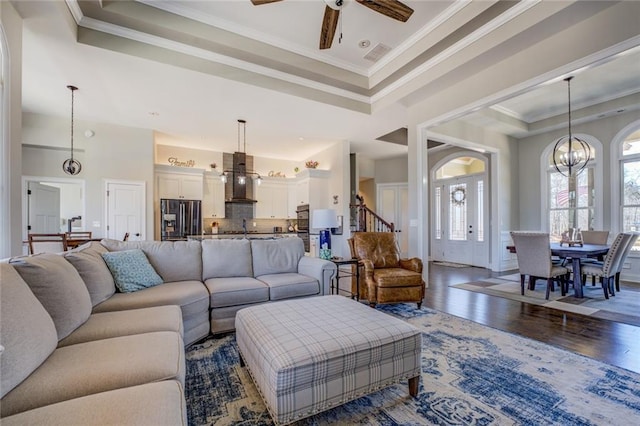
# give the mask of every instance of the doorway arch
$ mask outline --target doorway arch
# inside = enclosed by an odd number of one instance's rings
[[[474,151],[463,150],[447,155],[435,164],[430,173],[431,214],[430,227],[430,251],[432,260],[458,263],[487,268],[490,266],[490,241],[489,222],[490,212],[489,157]]]

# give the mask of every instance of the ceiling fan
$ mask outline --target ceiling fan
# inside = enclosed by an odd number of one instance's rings
[[[326,49],[330,48],[336,31],[339,19],[340,11],[344,4],[344,0],[324,0],[326,4],[324,16],[322,23],[319,46],[320,49]],[[413,13],[413,9],[397,0],[357,0],[355,1],[372,10],[402,22],[406,22]],[[280,0],[250,0],[255,6],[282,1]]]

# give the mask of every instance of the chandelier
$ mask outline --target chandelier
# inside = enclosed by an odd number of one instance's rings
[[[228,178],[230,175],[232,179],[236,179],[237,183],[241,185],[246,185],[247,176],[256,176],[255,181],[258,186],[262,183],[262,178],[258,173],[246,169],[246,120],[238,119],[238,150],[234,155],[240,156],[241,160],[236,164],[234,160],[234,165],[232,169],[225,169],[220,175],[222,183],[227,183]],[[243,149],[241,151],[241,141]]]
[[[563,136],[556,141],[553,151],[553,163],[556,170],[564,176],[569,177],[579,174],[587,165],[592,157],[591,148],[589,144],[583,140],[572,135],[571,121],[571,99],[570,82],[573,78],[573,75],[564,79],[567,83],[568,91],[568,136]]]
[[[71,92],[71,133],[70,131],[71,139],[71,154],[70,158],[64,161],[62,167],[64,172],[70,175],[75,175],[79,174],[82,168],[81,164],[78,160],[74,159],[74,93],[78,88],[69,84],[67,87]]]

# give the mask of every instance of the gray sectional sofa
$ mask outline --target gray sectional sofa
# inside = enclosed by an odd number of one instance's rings
[[[209,240],[201,242],[125,242],[109,240],[91,243],[65,254],[46,254],[5,260],[0,265],[0,350],[1,384],[0,416],[3,425],[28,424],[187,424],[184,392],[185,364],[184,347],[209,335],[233,330],[236,311],[246,306],[278,300],[330,294],[330,283],[336,271],[334,263],[304,256],[303,242],[296,237],[273,240]],[[129,293],[117,292],[112,274],[102,258],[102,253],[123,251],[140,248],[161,279],[161,284]]]

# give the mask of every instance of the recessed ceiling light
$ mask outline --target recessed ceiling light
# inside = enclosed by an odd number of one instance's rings
[[[94,136],[95,134],[95,132],[93,130],[89,129],[84,132],[85,137],[90,138]]]
[[[365,39],[358,42],[358,46],[361,48],[367,48],[369,47],[371,43],[370,41]]]
[[[305,140],[304,139],[304,137],[299,137],[298,139],[301,141]]]

